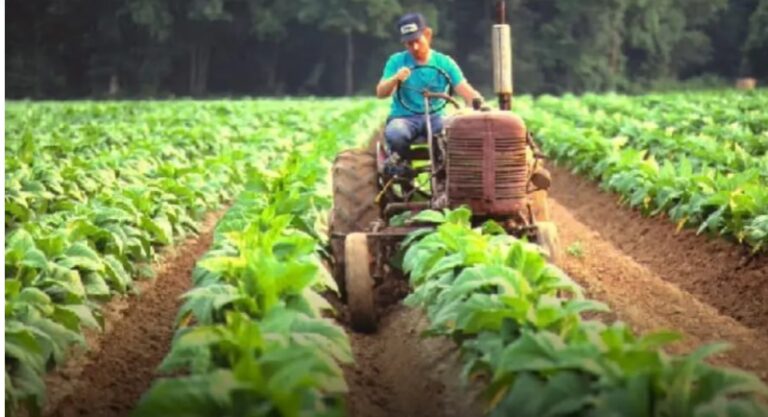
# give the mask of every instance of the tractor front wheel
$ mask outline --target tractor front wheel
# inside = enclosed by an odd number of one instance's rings
[[[347,302],[351,325],[353,330],[361,332],[371,332],[376,330],[377,324],[374,295],[374,282],[370,270],[371,260],[366,233],[355,232],[347,235],[345,239],[345,284],[347,296]]]
[[[346,259],[344,255],[344,240],[347,234],[366,230],[373,221],[379,218],[379,206],[374,202],[378,192],[378,182],[376,160],[374,154],[364,150],[355,149],[342,152],[335,159],[332,170],[333,194],[333,207],[330,213],[329,227],[333,265],[332,273],[339,287],[340,293],[343,300],[347,298],[344,274]]]
[[[536,233],[537,242],[544,250],[550,262],[556,264],[559,262],[561,255],[561,250],[558,232],[555,223],[548,221],[536,222],[537,230],[537,235]]]

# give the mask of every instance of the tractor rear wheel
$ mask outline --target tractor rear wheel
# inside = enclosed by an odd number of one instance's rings
[[[561,250],[558,232],[555,223],[548,221],[536,222],[537,230],[537,235],[536,233],[537,242],[544,250],[547,254],[550,262],[556,264],[559,262],[561,255]]]
[[[346,299],[345,276],[345,261],[344,236],[350,233],[364,231],[374,221],[379,217],[380,210],[375,201],[378,191],[378,182],[375,155],[367,150],[355,149],[344,151],[337,155],[332,168],[333,204],[329,220],[329,230],[333,263],[333,268],[332,272],[340,291],[342,299]]]
[[[374,282],[370,270],[371,260],[366,233],[355,232],[347,235],[345,241],[345,285],[347,293],[347,302],[351,326],[355,331],[364,332],[371,332],[376,330],[377,325],[374,295]]]

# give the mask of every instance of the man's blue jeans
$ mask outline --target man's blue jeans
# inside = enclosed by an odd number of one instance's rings
[[[426,135],[426,123],[424,115],[413,115],[415,116],[395,117],[389,118],[385,128],[384,135],[390,152],[397,152],[401,157],[405,155],[414,141],[418,138]],[[443,127],[442,116],[435,114],[430,116],[431,126],[433,135],[442,131]]]

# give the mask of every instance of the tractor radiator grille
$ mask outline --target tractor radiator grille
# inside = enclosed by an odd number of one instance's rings
[[[483,196],[483,138],[452,138],[448,146],[449,164],[449,194],[458,200],[482,200]]]
[[[497,138],[495,142],[495,180],[494,182],[496,199],[521,199],[526,197],[527,173],[525,147],[525,138]]]
[[[526,163],[527,141],[527,132],[524,122],[517,116],[507,111],[489,111],[456,116],[447,123],[446,160],[447,203],[451,207],[469,205],[474,214],[502,218],[514,214],[520,214],[527,206],[527,167]]]

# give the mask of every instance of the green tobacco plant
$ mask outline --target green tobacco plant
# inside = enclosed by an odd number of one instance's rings
[[[180,311],[180,320],[187,320],[190,313],[198,323],[209,323],[213,317],[213,313],[230,303],[235,303],[235,308],[257,319],[281,303],[295,303],[309,285],[314,283],[320,267],[315,256],[316,242],[306,234],[288,229],[293,217],[286,215],[276,216],[267,209],[262,212],[241,232],[229,232],[223,235],[224,245],[232,248],[232,255],[216,254],[201,260],[198,267],[206,270],[197,274],[214,275],[218,281],[215,290],[206,291],[203,286],[185,295],[187,301]]]
[[[670,416],[764,416],[768,411],[763,402],[768,398],[768,388],[756,376],[740,371],[714,367],[704,362],[705,358],[723,349],[721,345],[705,346],[686,356],[670,356],[663,351],[664,346],[679,339],[679,334],[659,331],[638,337],[621,321],[609,325],[582,318],[582,313],[609,311],[604,304],[583,297],[581,289],[559,269],[547,263],[540,249],[526,242],[499,233],[493,225],[473,229],[469,223],[470,213],[465,209],[441,212],[426,212],[418,217],[418,221],[432,221],[438,224],[434,231],[418,231],[409,236],[403,264],[414,288],[406,303],[425,309],[430,322],[426,335],[451,337],[460,344],[465,362],[465,376],[485,381],[484,396],[491,416]]]
[[[327,161],[331,152],[342,144],[357,141],[383,109],[370,100],[267,100],[226,102],[58,103],[9,103],[6,116],[6,160],[6,286],[19,289],[6,312],[6,322],[15,326],[7,339],[28,347],[33,335],[37,347],[29,347],[27,356],[9,344],[6,356],[6,411],[16,413],[18,403],[33,404],[28,410],[34,415],[44,402],[44,390],[39,381],[45,372],[64,359],[71,344],[81,342],[81,327],[91,325],[98,315],[98,305],[115,295],[135,292],[135,279],[152,276],[149,266],[162,248],[196,232],[203,215],[234,199],[257,168],[270,188],[251,192],[255,202],[270,205],[273,215],[263,221],[291,222],[291,237],[264,237],[256,227],[245,235],[245,222],[228,230],[232,240],[221,243],[214,258],[239,257],[238,245],[259,240],[262,255],[268,253],[268,239],[277,258],[249,259],[244,283],[231,278],[188,295],[198,315],[182,314],[180,320],[220,323],[232,306],[251,305],[254,314],[265,314],[267,310],[283,304],[298,311],[315,311],[323,305],[318,296],[307,288],[306,281],[327,281],[316,260],[287,258],[292,254],[310,252],[319,247],[317,214],[327,205],[326,193],[313,193],[316,184],[326,176],[327,164],[309,164],[304,157]],[[205,282],[235,270],[221,265],[200,274]],[[258,278],[253,268],[268,268],[273,281]],[[44,303],[31,294],[43,295],[49,300]],[[272,232],[280,235],[288,225]]]
[[[227,312],[225,323],[191,328],[180,334],[174,342],[173,348],[161,366],[161,370],[190,369],[192,374],[186,377],[159,380],[141,401],[133,415],[196,416],[279,415],[288,417],[304,415],[304,410],[313,409],[318,416],[342,416],[339,395],[347,390],[337,360],[351,361],[351,353],[343,331],[322,319],[313,319],[300,313],[277,308],[259,322],[240,312]],[[208,381],[218,381],[215,385]]]
[[[566,96],[558,98],[544,96],[534,101],[519,99],[517,109],[536,133],[544,152],[559,163],[601,182],[604,187],[619,194],[622,201],[648,215],[667,214],[680,228],[687,226],[696,227],[698,233],[707,232],[731,237],[750,246],[754,252],[763,250],[768,242],[759,219],[768,214],[768,137],[763,109],[768,101],[765,92],[747,96],[733,92],[704,92],[698,93],[653,95],[630,97],[609,94],[605,95]]]
[[[184,377],[160,378],[144,396],[134,414],[138,416],[209,415],[344,416],[343,395],[347,390],[340,364],[352,362],[351,349],[344,331],[323,316],[331,307],[317,292],[335,285],[320,261],[323,211],[331,204],[325,182],[331,158],[344,143],[362,143],[363,137],[380,118],[365,115],[372,109],[365,108],[348,116],[336,130],[330,129],[320,134],[311,145],[289,151],[279,165],[249,171],[246,188],[216,226],[213,247],[199,262],[193,273],[195,288],[184,295],[184,303],[177,317],[178,329],[171,350],[161,365],[160,372],[187,373]]]
[[[6,385],[6,412],[13,413],[17,402],[24,403],[32,413],[39,413],[44,405],[45,391],[42,375],[54,365],[63,361],[71,344],[86,344],[81,334],[81,327],[99,328],[100,324],[88,307],[82,304],[55,304],[49,295],[35,287],[23,287],[21,281],[13,279],[5,279],[5,341],[6,363],[5,369]]]
[[[583,258],[585,253],[584,252],[584,248],[581,242],[580,241],[576,241],[569,245],[566,249],[566,253],[567,253],[572,256],[578,258]]]

